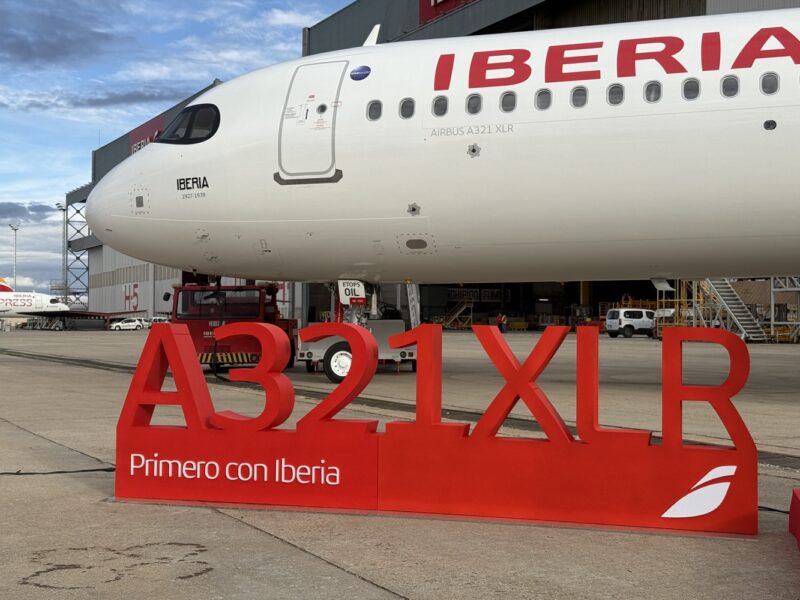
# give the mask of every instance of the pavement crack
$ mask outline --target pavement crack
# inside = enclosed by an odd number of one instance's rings
[[[19,430],[43,440],[93,460],[103,465],[114,466],[106,461],[82,451],[59,442],[40,434],[19,425],[5,418],[0,417],[0,422],[7,424]]]
[[[405,600],[409,600],[409,598],[368,578],[307,549],[260,527],[252,524],[245,520],[216,508],[212,511],[233,520],[240,524],[255,530],[287,545],[299,551],[323,562],[335,568],[388,593],[397,598]]]
[[[105,472],[112,473],[116,471],[116,467],[104,467],[106,468],[87,469],[65,470],[61,470],[41,472],[28,472],[20,470],[13,472],[0,472],[0,476],[32,476],[72,474],[99,472]]]
[[[759,505],[757,510],[768,512],[773,512],[788,515],[790,511],[766,506]]]

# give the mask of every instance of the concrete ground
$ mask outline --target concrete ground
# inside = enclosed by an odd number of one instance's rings
[[[418,598],[755,598],[800,599],[800,552],[786,530],[790,489],[800,486],[800,373],[797,369],[800,346],[751,346],[752,369],[749,384],[735,401],[760,449],[760,535],[756,538],[733,538],[439,518],[122,503],[113,500],[115,425],[145,334],[138,332],[22,332],[0,333],[0,598],[364,598],[395,597]],[[642,338],[627,340],[601,339],[601,421],[607,425],[660,429],[660,343]],[[444,403],[460,420],[478,416],[503,384],[471,333],[448,333],[445,337]],[[364,393],[364,401],[350,405],[342,417],[412,418],[414,375],[405,369],[399,373],[385,367]],[[571,335],[539,382],[567,422],[574,423],[575,339]],[[724,379],[725,354],[712,347],[690,347],[685,371],[687,383],[714,383]],[[300,367],[290,373],[299,391],[295,415],[303,415],[331,385]],[[260,403],[260,391],[212,383],[215,405],[245,412]],[[686,438],[717,442],[727,437],[710,410],[687,411]],[[511,333],[506,338],[522,360],[538,336]],[[527,410],[516,408],[517,425],[501,430],[504,435],[531,435],[520,426]]]

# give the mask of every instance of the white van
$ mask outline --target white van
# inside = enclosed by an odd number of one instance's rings
[[[629,338],[636,334],[643,334],[653,338],[655,327],[655,312],[651,310],[632,308],[626,308],[624,309],[615,309],[609,310],[606,316],[606,331],[610,337],[615,338],[622,332],[623,337]]]

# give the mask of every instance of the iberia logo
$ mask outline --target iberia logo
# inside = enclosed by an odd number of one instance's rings
[[[690,493],[684,496],[674,504],[663,514],[661,518],[684,518],[697,517],[709,514],[719,508],[724,501],[731,484],[732,478],[736,471],[737,467],[733,465],[719,466],[711,470],[692,487]]]

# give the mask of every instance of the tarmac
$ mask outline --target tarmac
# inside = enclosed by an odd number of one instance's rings
[[[114,498],[115,425],[147,332],[57,332],[15,331],[0,334],[0,598],[508,598],[743,598],[800,599],[800,551],[787,530],[791,490],[800,485],[800,345],[751,345],[751,379],[735,401],[759,448],[759,536],[750,537],[717,536],[477,519],[117,502]],[[660,343],[646,338],[600,340],[601,423],[608,426],[647,428],[660,434]],[[504,383],[470,332],[445,333],[443,406],[449,419],[474,423]],[[415,375],[405,367],[382,367],[360,398],[341,413],[342,418],[412,419]],[[575,337],[571,334],[538,382],[569,425],[575,420]],[[720,383],[726,375],[726,353],[711,345],[691,345],[686,352],[686,383]],[[259,408],[264,395],[256,389],[211,381],[210,386],[216,407],[251,413]],[[728,438],[712,410],[704,406],[685,412],[685,438],[692,441],[722,443]],[[308,374],[301,364],[288,372],[297,389],[295,417],[306,413],[331,386],[321,373]],[[525,406],[517,406],[501,435],[540,436]],[[525,359],[539,334],[516,333],[505,336],[520,360]],[[178,417],[165,413],[165,423]]]

